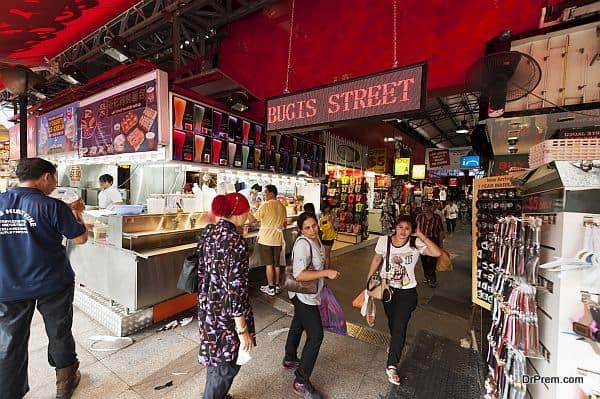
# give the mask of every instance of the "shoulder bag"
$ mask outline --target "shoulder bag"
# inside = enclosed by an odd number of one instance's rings
[[[198,266],[200,246],[200,241],[197,247],[193,254],[186,257],[183,263],[182,269],[177,283],[177,288],[188,293],[194,293],[198,292]],[[211,226],[207,226],[207,230],[208,228]]]
[[[300,281],[296,280],[293,274],[293,251],[292,254],[292,265],[287,265],[285,268],[284,273],[281,273],[280,282],[281,289],[285,289],[291,292],[306,294],[316,294],[318,291],[318,287],[319,279],[307,281]],[[307,238],[299,237],[298,240],[302,239],[308,242],[310,250],[310,262],[305,270],[314,270],[313,265],[313,256],[312,245]]]
[[[386,268],[386,276],[388,275],[390,266],[390,262],[391,236],[388,236],[387,244],[387,248],[385,260],[381,263],[375,273],[369,277],[366,288],[368,294],[371,298],[382,300],[388,302],[391,298],[391,290],[389,284],[389,279],[381,277],[381,268],[385,262]]]

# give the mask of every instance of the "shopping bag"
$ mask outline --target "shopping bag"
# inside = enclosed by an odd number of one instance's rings
[[[319,306],[319,310],[322,322],[324,328],[334,333],[345,336],[347,335],[347,327],[345,318],[341,307],[330,288],[325,286],[321,291],[321,303]]]
[[[437,259],[436,270],[439,272],[449,272],[453,270],[453,267],[450,258],[450,254],[445,249],[441,249],[442,253],[440,257]]]
[[[361,309],[365,300],[366,291],[364,290],[352,301],[352,305],[354,308]]]

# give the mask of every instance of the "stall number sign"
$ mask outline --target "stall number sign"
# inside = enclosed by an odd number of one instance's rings
[[[369,118],[418,110],[424,107],[425,97],[422,92],[425,87],[425,64],[418,64],[356,79],[348,80],[338,83],[294,94],[268,99],[266,106],[268,131],[278,131],[311,127],[315,130],[320,126],[333,124],[337,122]]]
[[[373,172],[382,173],[386,173],[387,159],[387,148],[382,148],[380,149],[373,149],[369,150],[368,155],[368,170]]]

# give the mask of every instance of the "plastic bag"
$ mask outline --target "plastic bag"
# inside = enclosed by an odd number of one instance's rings
[[[347,329],[346,320],[341,307],[331,290],[327,287],[323,287],[321,291],[321,303],[319,306],[319,310],[322,322],[324,328],[334,333],[345,336],[347,335]]]
[[[453,270],[453,267],[450,258],[450,254],[445,249],[441,249],[442,253],[440,257],[437,259],[436,270],[439,272],[448,272]]]
[[[361,291],[359,295],[352,301],[352,305],[354,308],[361,309],[365,300],[366,292],[364,289],[363,291]]]

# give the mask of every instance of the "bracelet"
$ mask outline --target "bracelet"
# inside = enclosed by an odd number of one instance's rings
[[[248,331],[248,327],[246,323],[244,326],[240,328],[236,325],[235,328],[236,333],[239,335],[246,333]]]

